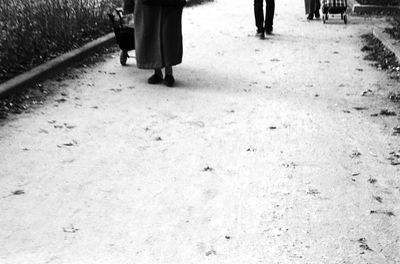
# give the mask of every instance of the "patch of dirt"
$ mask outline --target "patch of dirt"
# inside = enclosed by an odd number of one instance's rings
[[[29,86],[22,90],[8,95],[6,97],[0,98],[0,127],[12,114],[19,114],[28,112],[32,109],[39,106],[44,104],[45,101],[53,95],[55,91],[43,86],[40,82]],[[53,77],[54,80],[59,81],[70,78],[77,78],[71,73],[73,69],[77,70],[82,69],[85,67],[93,65],[98,62],[105,59],[103,57],[114,52],[119,49],[115,46],[114,46],[110,48],[105,48],[101,49],[84,60],[71,68],[67,69],[63,72]]]

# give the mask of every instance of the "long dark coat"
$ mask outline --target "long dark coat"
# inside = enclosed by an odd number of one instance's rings
[[[312,14],[316,11],[318,7],[318,2],[316,2],[320,0],[305,0],[305,13],[308,14]]]
[[[176,65],[181,63],[183,54],[182,31],[182,25],[181,21],[183,7],[161,6],[152,6],[144,5],[141,0],[135,0],[134,21],[135,19],[135,44],[137,67],[143,69],[153,69]]]

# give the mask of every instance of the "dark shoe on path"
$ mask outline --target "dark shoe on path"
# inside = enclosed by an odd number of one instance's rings
[[[162,76],[156,75],[158,74],[154,74],[148,79],[148,83],[151,84],[157,84],[162,82],[163,80]]]
[[[309,14],[307,17],[307,20],[313,20],[313,14]]]
[[[175,80],[173,76],[171,75],[166,75],[164,79],[164,84],[169,87],[173,87],[175,83]]]
[[[270,29],[266,29],[266,31],[265,31],[267,35],[272,35],[273,29],[272,28]]]
[[[264,32],[258,32],[258,30],[255,36],[261,39],[265,39],[265,35]]]
[[[318,9],[314,14],[314,15],[316,19],[320,19],[320,13]]]

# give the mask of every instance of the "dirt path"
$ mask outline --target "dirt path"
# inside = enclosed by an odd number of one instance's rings
[[[338,21],[323,26],[322,21],[306,22],[301,1],[278,1],[274,35],[263,41],[255,38],[251,3],[241,0],[220,0],[215,3],[187,9],[184,14],[185,55],[183,64],[176,68],[177,88],[145,85],[149,72],[137,70],[133,65],[121,67],[115,54],[96,66],[88,68],[76,78],[60,82],[50,81],[44,84],[60,90],[54,99],[28,114],[24,114],[0,127],[0,263],[69,263],[319,263],[400,263],[400,177],[399,166],[390,166],[389,153],[400,150],[398,138],[391,136],[391,126],[398,121],[397,117],[370,116],[388,105],[384,98],[387,89],[397,84],[363,60],[361,34],[369,32],[370,26],[381,21],[352,18],[347,26]],[[369,88],[374,95],[361,96]],[[360,111],[354,107],[366,107]]]

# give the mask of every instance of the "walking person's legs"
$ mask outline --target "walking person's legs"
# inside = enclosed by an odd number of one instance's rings
[[[256,35],[261,38],[264,38],[264,18],[263,5],[263,1],[265,0],[254,0],[254,8],[255,22],[257,29],[257,33]]]
[[[265,26],[265,30],[267,34],[272,34],[273,28],[273,22],[275,10],[275,0],[266,0],[266,11]]]
[[[320,18],[320,12],[319,12],[321,5],[320,0],[314,0],[316,1],[315,6],[316,6],[315,13],[315,18],[318,18],[316,19]]]

